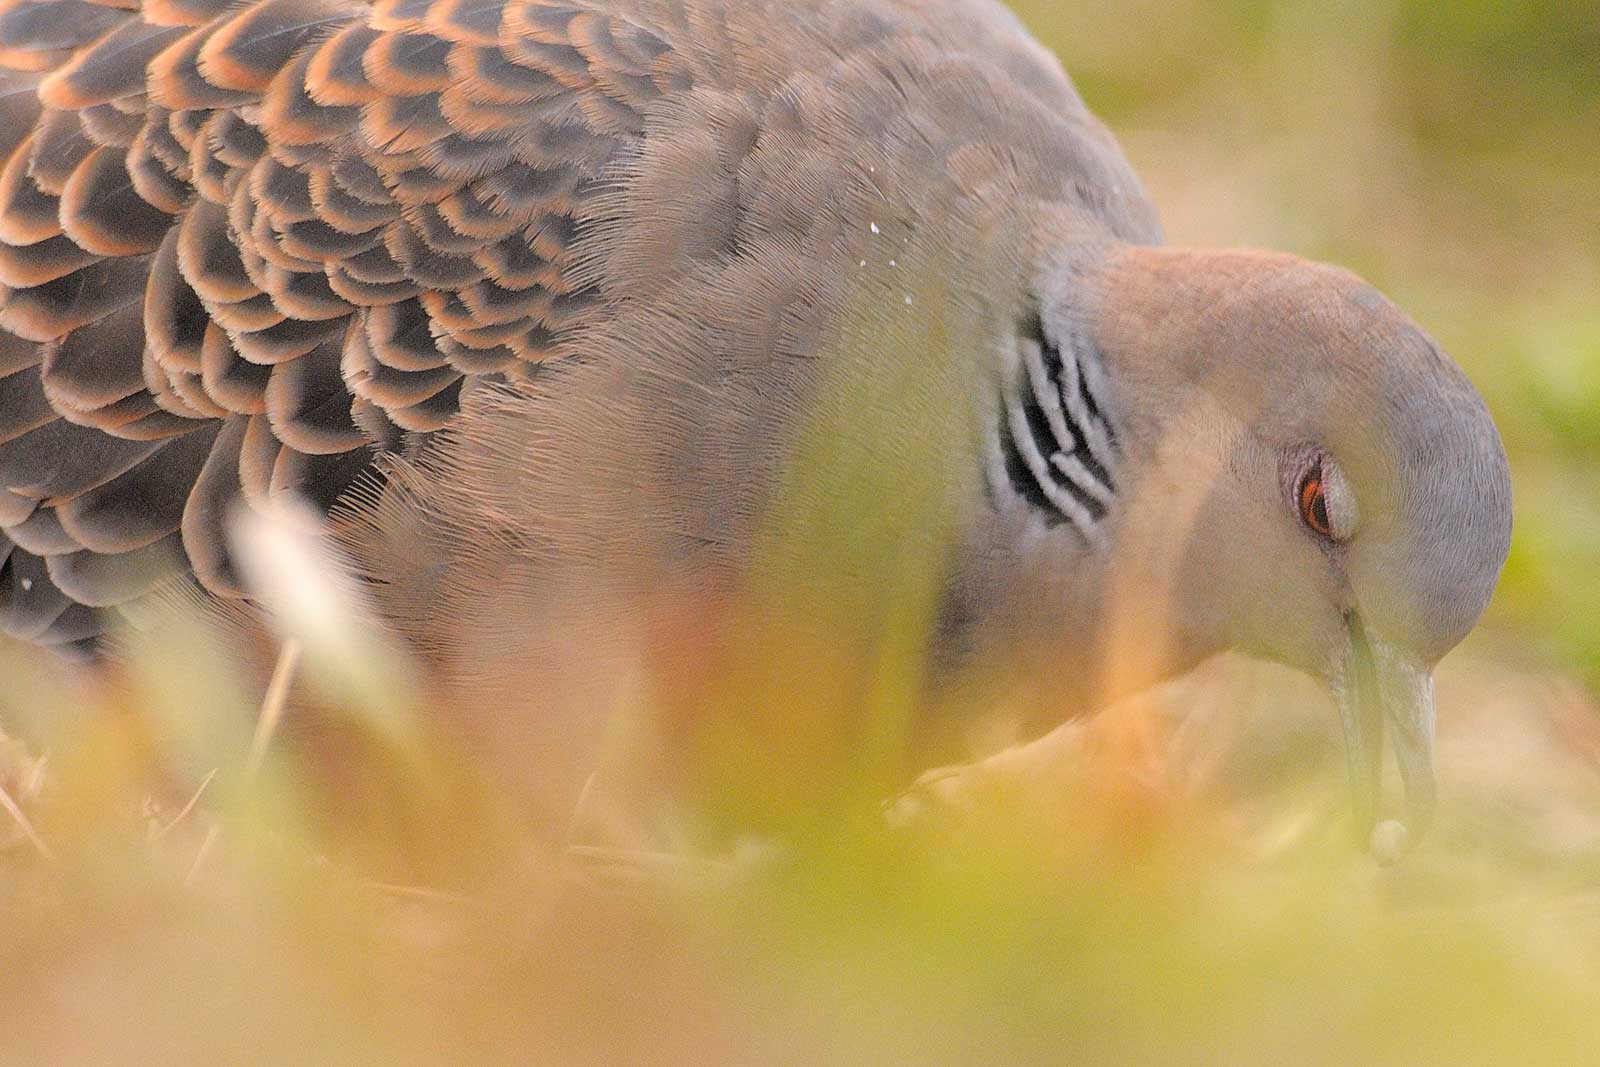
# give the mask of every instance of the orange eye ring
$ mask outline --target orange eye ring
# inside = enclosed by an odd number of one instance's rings
[[[1321,469],[1319,464],[1306,473],[1302,480],[1297,494],[1300,516],[1306,526],[1321,536],[1327,538],[1333,538],[1333,533],[1326,500]]]

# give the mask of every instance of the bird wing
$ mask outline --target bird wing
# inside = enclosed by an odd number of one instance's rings
[[[993,0],[742,0],[0,0],[0,631],[63,647],[93,647],[105,612],[185,567],[213,594],[241,595],[222,530],[233,505],[295,492],[328,509],[386,453],[412,452],[453,417],[476,380],[524,378],[628,302],[683,299],[703,318],[705,288],[725,287],[730,318],[752,320],[749,291],[703,273],[751,257],[799,254],[798,277],[834,277],[850,212],[945,181],[973,202],[1063,201],[1127,240],[1159,234],[1136,178],[1050,56]],[[735,328],[697,327],[701,339],[739,335]]]
[[[404,448],[447,423],[475,375],[519,376],[560,350],[567,334],[597,313],[598,290],[571,269],[574,233],[601,190],[605,165],[641,131],[643,106],[688,77],[663,38],[619,15],[537,0],[273,0],[242,6],[223,0],[5,0],[0,11],[0,277],[0,631],[70,648],[92,642],[102,628],[101,609],[137,597],[185,561],[206,588],[223,596],[240,593],[222,535],[229,506],[295,490],[328,507],[386,450]]]

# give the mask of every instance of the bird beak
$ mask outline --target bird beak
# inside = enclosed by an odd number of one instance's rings
[[[1334,684],[1345,738],[1349,779],[1358,829],[1364,841],[1371,838],[1377,816],[1381,791],[1385,724],[1393,731],[1396,759],[1404,788],[1409,822],[1405,835],[1412,841],[1418,841],[1433,817],[1436,793],[1433,753],[1435,710],[1433,684],[1430,672],[1410,661],[1393,646],[1368,634],[1358,613],[1349,615],[1347,649]]]

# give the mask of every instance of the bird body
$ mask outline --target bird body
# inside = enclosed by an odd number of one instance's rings
[[[1014,16],[988,0],[745,0],[270,0],[239,7],[208,0],[151,0],[128,9],[74,0],[12,0],[0,14],[0,150],[0,431],[0,627],[61,648],[93,644],[109,609],[149,591],[177,563],[217,597],[242,596],[223,532],[230,508],[297,493],[332,511],[334,531],[372,583],[385,619],[459,682],[488,692],[534,662],[552,686],[653,621],[678,662],[747,635],[752,611],[784,635],[920,632],[933,680],[981,663],[1024,669],[1041,721],[1235,646],[1294,662],[1342,691],[1358,792],[1373,793],[1374,706],[1392,707],[1409,788],[1426,793],[1423,681],[1481,611],[1505,552],[1510,503],[1498,438],[1470,384],[1400,312],[1351,275],[1284,256],[1163,250],[1155,211],[1113,140]]]
[[[933,181],[1034,180],[1049,197],[1076,189],[1090,215],[1132,238],[1154,236],[1153,217],[1119,154],[1042,52],[997,5],[536,3],[407,5],[316,0],[122,8],[71,2],[10,4],[4,119],[7,154],[0,315],[6,345],[5,524],[32,589],[12,587],[1,614],[10,633],[58,644],[93,638],[98,613],[156,580],[152,555],[181,555],[212,592],[239,595],[220,529],[230,500],[297,491],[328,507],[382,453],[414,449],[460,410],[462,392],[486,376],[517,379],[576,348],[581,329],[684,288],[773,303],[780,294],[740,291],[739,268],[789,258],[792,282],[830,271],[845,280],[848,246],[866,254],[867,198],[937,196]]]

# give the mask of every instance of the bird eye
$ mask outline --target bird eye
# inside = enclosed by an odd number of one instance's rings
[[[1307,527],[1323,537],[1332,539],[1333,531],[1328,510],[1322,467],[1320,462],[1313,465],[1302,477],[1297,493],[1300,517]]]

